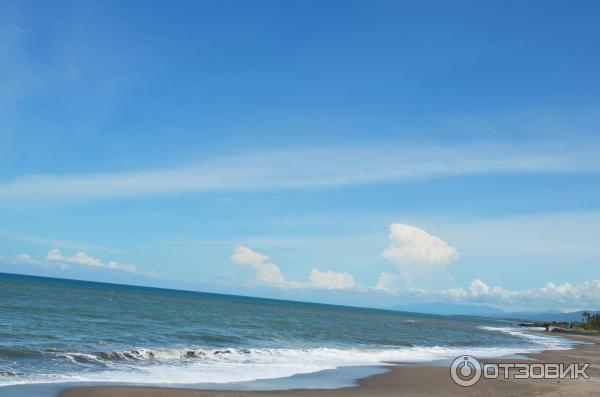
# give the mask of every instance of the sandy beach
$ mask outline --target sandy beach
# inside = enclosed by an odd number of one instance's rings
[[[573,350],[551,350],[527,355],[528,359],[548,363],[591,363],[588,372],[590,379],[563,379],[559,380],[541,379],[515,379],[511,376],[507,379],[481,379],[475,386],[461,387],[452,382],[448,367],[422,366],[389,366],[389,372],[361,380],[357,387],[328,390],[247,391],[220,391],[161,388],[125,387],[78,388],[65,391],[61,397],[223,397],[263,396],[318,397],[329,397],[338,396],[357,397],[378,396],[382,397],[403,396],[594,396],[600,395],[600,336],[568,336],[569,338],[589,343],[579,345]],[[519,362],[514,360],[483,360],[488,363],[499,362]]]

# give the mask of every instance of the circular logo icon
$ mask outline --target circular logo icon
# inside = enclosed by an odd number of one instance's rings
[[[450,368],[451,377],[456,384],[466,387],[476,384],[480,379],[482,375],[482,365],[475,357],[467,355],[456,357]]]

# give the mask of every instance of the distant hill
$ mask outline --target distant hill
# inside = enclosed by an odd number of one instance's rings
[[[571,322],[581,321],[583,311],[566,312],[554,311],[534,312],[536,311],[518,312],[508,312],[485,305],[456,304],[436,302],[437,303],[420,303],[393,307],[394,310],[418,313],[444,315],[460,315],[477,316],[494,317],[519,320],[540,322],[544,321]],[[589,310],[592,314],[600,313],[600,311]]]
[[[503,317],[527,320],[531,321],[540,322],[546,321],[567,322],[582,322],[582,315],[583,311],[567,312],[556,312],[552,311],[550,312],[522,312],[508,313]],[[597,311],[588,311],[594,314],[599,312]]]
[[[400,306],[394,306],[394,310],[418,313],[445,315],[463,315],[486,316],[498,317],[506,315],[506,312],[489,306],[483,305],[453,304],[445,303],[419,303]]]

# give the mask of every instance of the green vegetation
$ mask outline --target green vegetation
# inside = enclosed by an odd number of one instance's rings
[[[582,328],[588,330],[600,330],[600,313],[593,314],[589,312],[583,312],[582,315]]]

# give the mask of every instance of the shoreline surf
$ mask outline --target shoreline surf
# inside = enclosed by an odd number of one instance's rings
[[[315,390],[346,389],[350,387],[360,386],[362,381],[369,378],[376,377],[388,371],[394,372],[399,367],[435,367],[446,368],[452,358],[462,354],[473,354],[486,360],[501,360],[511,358],[522,358],[549,351],[564,351],[578,348],[580,341],[575,338],[563,338],[559,336],[539,334],[526,329],[503,327],[487,327],[494,332],[507,332],[517,334],[521,337],[535,340],[540,345],[535,348],[506,351],[499,355],[500,350],[487,350],[488,353],[494,351],[497,355],[481,354],[485,351],[464,349],[462,351],[444,352],[444,356],[429,360],[422,360],[382,361],[369,365],[341,366],[333,368],[321,369],[313,372],[297,373],[289,376],[257,379],[246,381],[237,381],[231,380],[218,383],[211,382],[205,383],[164,383],[156,382],[150,383],[109,381],[97,382],[85,381],[41,383],[30,383],[0,387],[0,396],[5,397],[27,396],[32,397],[52,397],[60,395],[66,395],[70,390],[109,389],[117,388],[154,389],[183,390],[215,390],[224,391],[231,390],[259,392],[273,390]],[[542,345],[541,342],[553,342]]]
[[[530,342],[529,347],[519,346],[478,347],[474,346],[426,346],[392,347],[388,349],[368,349],[364,348],[344,349],[327,348],[305,349],[263,349],[241,348],[201,349],[164,349],[160,350],[138,349],[122,352],[100,352],[93,354],[78,352],[52,352],[57,356],[81,365],[82,369],[97,363],[124,366],[120,371],[108,371],[85,374],[64,375],[56,376],[54,380],[42,377],[15,380],[5,379],[1,387],[23,384],[86,382],[101,383],[111,383],[183,385],[204,384],[226,384],[279,379],[348,367],[378,367],[393,363],[417,365],[447,360],[466,354],[484,358],[497,358],[538,352],[546,350],[562,350],[572,348],[574,342],[552,335],[540,334],[516,327],[477,326],[482,330],[505,333]]]
[[[483,358],[506,357],[549,350],[565,350],[573,347],[573,341],[554,335],[533,333],[502,320],[479,317],[442,316],[384,310],[333,306],[308,303],[279,301],[143,288],[13,276],[0,278],[0,308],[4,314],[0,327],[0,335],[7,335],[0,348],[0,396],[11,395],[11,390],[30,392],[30,396],[45,396],[43,390],[86,385],[122,385],[218,388],[265,388],[348,387],[358,378],[371,375],[390,364],[417,366],[443,365],[458,356],[468,354]]]
[[[282,396],[330,397],[337,396],[359,397],[374,396],[378,397],[405,396],[441,395],[451,396],[512,395],[528,396],[539,395],[555,396],[564,395],[587,396],[596,395],[600,385],[600,337],[566,336],[570,340],[580,342],[571,349],[561,350],[547,350],[537,353],[528,353],[522,362],[534,360],[541,362],[579,362],[583,360],[590,362],[590,379],[563,380],[529,379],[522,380],[508,379],[485,380],[470,388],[464,388],[452,383],[447,366],[422,365],[388,366],[386,372],[359,380],[355,386],[329,390],[321,389],[263,390],[206,390],[151,387],[115,387],[73,388],[62,392],[61,397],[176,397],[231,397],[236,396],[241,397]],[[503,362],[501,358],[484,362]]]

